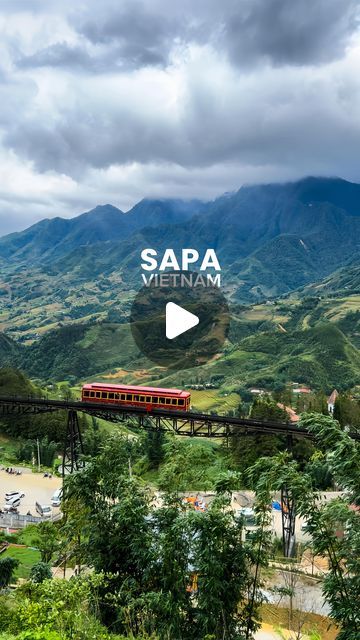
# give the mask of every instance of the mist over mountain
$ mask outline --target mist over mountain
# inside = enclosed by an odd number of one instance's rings
[[[175,224],[186,220],[194,214],[202,210],[205,205],[199,201],[186,201],[166,199],[162,200],[152,200],[144,199],[126,213],[110,204],[100,205],[89,211],[71,219],[54,218],[42,220],[23,231],[10,234],[0,238],[0,257],[16,262],[28,261],[45,263],[67,254],[78,247],[91,245],[101,242],[123,240],[137,230],[145,226],[153,227],[166,223]]]
[[[294,183],[245,186],[235,193],[220,197],[211,202],[143,199],[126,214],[111,205],[100,206],[71,220],[55,219],[43,221],[22,232],[3,237],[0,241],[0,257],[4,259],[14,272],[25,264],[74,287],[82,280],[92,281],[116,273],[129,287],[140,288],[140,252],[145,247],[152,247],[160,253],[170,247],[179,252],[185,247],[196,248],[200,253],[209,248],[215,249],[221,264],[224,284],[231,288],[233,298],[242,302],[254,302],[281,295],[320,279],[357,260],[360,253],[360,185],[336,178],[316,178],[310,177]]]
[[[128,322],[134,293],[142,286],[140,253],[145,246],[156,249],[160,256],[166,248],[173,248],[179,257],[182,248],[196,248],[201,255],[207,248],[214,248],[222,266],[222,284],[236,319],[231,328],[231,350],[210,366],[211,373],[240,384],[273,385],[277,380],[300,379],[330,390],[333,385],[349,388],[360,380],[360,332],[357,294],[360,290],[360,186],[340,179],[308,178],[295,183],[247,186],[209,202],[143,199],[127,214],[110,205],[99,206],[70,220],[45,220],[21,232],[0,238],[1,279],[0,305],[3,335],[0,334],[0,359],[3,364],[17,364],[33,376],[60,379],[70,375],[76,378],[124,367],[128,382],[139,380],[131,370],[147,371],[148,364],[133,343]],[[171,375],[166,381],[174,385]]]

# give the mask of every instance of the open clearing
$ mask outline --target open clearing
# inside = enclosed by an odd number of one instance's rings
[[[189,389],[191,396],[191,405],[193,410],[204,411],[216,411],[220,413],[224,413],[238,409],[240,402],[240,396],[236,393],[230,393],[227,395],[220,395],[220,391],[216,389],[195,390]]]
[[[20,514],[26,514],[29,510],[32,515],[36,515],[35,506],[36,501],[45,505],[51,505],[51,498],[55,491],[62,486],[62,482],[61,478],[55,477],[49,478],[43,477],[43,473],[33,473],[28,469],[22,469],[23,473],[19,476],[7,473],[4,469],[0,471],[0,489],[1,487],[0,504],[1,509],[5,504],[5,493],[12,491],[18,491],[25,494],[18,509]],[[59,510],[54,508],[53,512],[55,513]],[[21,467],[15,467],[20,469]]]

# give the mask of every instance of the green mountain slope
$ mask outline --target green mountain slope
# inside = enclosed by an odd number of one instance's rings
[[[69,379],[74,382],[91,378],[136,383],[150,383],[181,386],[199,381],[215,381],[225,393],[254,385],[272,389],[291,381],[301,382],[314,388],[329,391],[334,387],[348,389],[360,384],[360,312],[351,311],[352,297],[344,299],[325,300],[313,298],[286,300],[274,305],[260,305],[234,308],[229,339],[219,356],[202,367],[170,374],[164,369],[155,366],[141,355],[133,341],[129,325],[105,322],[88,325],[82,324],[67,326],[47,333],[39,340],[17,352],[16,356],[24,369],[30,376],[47,380],[58,380]]]
[[[188,201],[166,199],[162,200],[143,200],[134,207],[126,214],[117,208],[109,204],[102,206],[98,206],[90,211],[71,219],[54,218],[43,220],[24,231],[11,234],[0,239],[0,257],[9,260],[14,264],[27,262],[34,263],[49,263],[65,255],[79,247],[93,245],[102,242],[122,240],[143,227],[149,226],[154,227],[163,224],[174,224],[185,221],[203,209],[204,204],[196,200]]]
[[[0,339],[0,362],[20,364],[32,376],[59,380],[70,377],[76,380],[111,372],[129,381],[162,381],[178,384],[178,380],[146,362],[134,345],[127,324],[132,301],[141,284],[140,253],[144,247],[156,248],[160,254],[167,248],[195,247],[201,252],[210,247],[214,247],[222,265],[222,280],[229,293],[234,317],[229,342],[218,359],[195,371],[185,372],[180,381],[215,376],[226,389],[255,384],[270,386],[295,378],[320,387],[348,388],[358,384],[360,336],[359,316],[360,297],[355,295],[360,289],[359,257],[360,253],[360,186],[342,180],[310,178],[293,184],[247,187],[207,204],[145,199],[126,215],[111,206],[99,207],[72,220],[45,221],[20,234],[14,234],[0,240],[0,255],[10,263],[2,271],[4,295],[0,296],[1,328],[7,334]]]
[[[22,355],[23,350],[17,343],[7,336],[0,333],[0,366],[4,366],[9,365],[15,366],[21,361]]]
[[[349,264],[349,265],[332,273],[321,281],[313,283],[305,287],[303,291],[304,295],[342,295],[360,293],[360,266]]]
[[[81,324],[66,327],[48,333],[39,341],[23,350],[22,365],[31,376],[59,380],[71,378],[78,379],[118,367],[142,368],[148,364],[138,350],[133,341],[129,325],[125,324],[110,324],[86,325]]]

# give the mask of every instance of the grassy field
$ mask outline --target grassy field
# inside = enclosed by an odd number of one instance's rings
[[[293,616],[293,625],[296,630],[299,626],[303,625],[302,629],[303,633],[317,631],[323,640],[335,640],[339,631],[331,622],[329,618],[312,613],[307,613],[294,611]],[[274,629],[278,628],[287,629],[289,621],[289,613],[288,608],[267,604],[261,606],[260,610],[263,623],[267,623],[272,625]]]
[[[34,549],[26,547],[19,547],[10,545],[6,551],[2,554],[1,558],[7,557],[11,557],[17,559],[20,563],[14,574],[16,578],[29,578],[31,567],[40,560],[40,552]]]
[[[191,396],[191,404],[193,410],[204,411],[215,411],[218,413],[224,413],[238,409],[240,402],[240,398],[238,394],[232,393],[225,395],[217,389],[210,389],[206,390],[190,390]]]

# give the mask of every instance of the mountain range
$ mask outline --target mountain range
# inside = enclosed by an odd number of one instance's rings
[[[20,364],[32,375],[49,377],[86,376],[118,367],[147,369],[149,365],[133,347],[127,321],[134,293],[142,284],[140,273],[140,251],[149,246],[161,253],[166,249],[196,248],[200,252],[214,247],[221,264],[224,289],[232,303],[236,322],[233,327],[230,353],[211,367],[221,378],[224,364],[225,378],[234,376],[232,365],[240,366],[243,374],[236,384],[274,380],[302,373],[309,384],[314,377],[322,386],[336,384],[337,378],[345,388],[360,381],[359,318],[347,316],[356,311],[359,303],[355,294],[360,293],[360,185],[336,178],[309,178],[293,183],[247,186],[209,202],[173,200],[143,200],[126,213],[110,205],[103,205],[69,220],[57,218],[42,221],[23,231],[0,238],[0,259],[2,278],[0,285],[0,330],[6,333],[0,339],[0,362]],[[269,345],[276,345],[274,354],[269,352]],[[273,365],[276,349],[279,357]]]
[[[194,247],[203,252],[206,248],[215,248],[222,266],[225,282],[231,286],[236,301],[253,302],[283,294],[321,278],[359,258],[360,240],[360,185],[338,179],[308,178],[294,183],[243,187],[236,193],[221,197],[211,202],[171,200],[143,200],[126,214],[111,205],[99,206],[92,210],[69,220],[58,218],[42,221],[23,231],[0,238],[0,257],[4,268],[12,273],[25,266],[42,270],[48,275],[64,277],[74,286],[78,278],[96,279],[100,276],[119,272],[124,281],[136,286],[140,283],[140,253],[143,247],[151,247],[160,252],[169,247],[179,250],[183,247]]]

